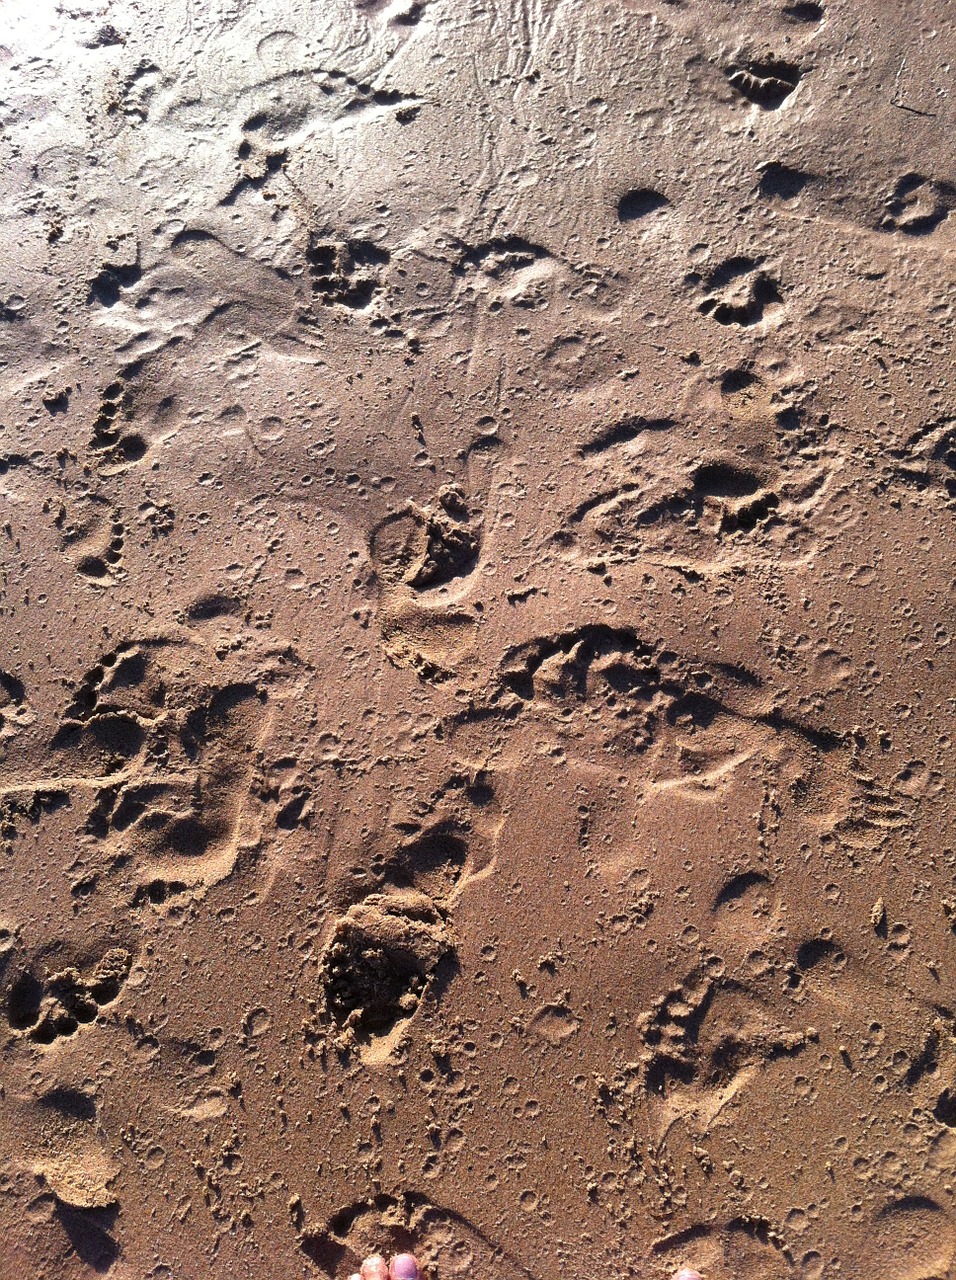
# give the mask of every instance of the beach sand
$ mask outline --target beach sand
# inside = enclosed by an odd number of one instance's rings
[[[204,1280],[212,1276],[346,1280],[367,1252],[414,1249],[432,1280],[650,1280],[693,1265],[709,1280],[943,1280],[956,1274],[956,844],[952,823],[956,504],[956,8],[944,2],[752,0],[281,0],[261,5],[228,0],[4,0],[0,61],[0,1259],[10,1279]]]

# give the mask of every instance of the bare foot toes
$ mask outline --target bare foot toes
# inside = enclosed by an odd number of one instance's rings
[[[360,1270],[360,1280],[389,1280],[389,1270],[384,1258],[380,1255],[371,1255],[363,1260]]]
[[[417,1259],[412,1253],[402,1253],[393,1258],[389,1271],[390,1280],[419,1280],[421,1270]]]

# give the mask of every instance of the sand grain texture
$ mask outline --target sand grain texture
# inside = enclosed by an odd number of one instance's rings
[[[954,537],[956,530],[956,9],[949,1],[332,0],[4,3],[0,51],[0,1261],[7,1277],[202,1280],[210,1276],[346,1280],[365,1251],[415,1248],[433,1280],[582,1280],[698,1268],[708,1280],[943,1280],[956,1274],[956,851],[953,831]]]

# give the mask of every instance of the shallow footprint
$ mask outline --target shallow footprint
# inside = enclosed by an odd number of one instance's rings
[[[882,1266],[879,1272],[880,1280],[932,1280],[949,1274],[956,1246],[956,1231],[949,1215],[934,1199],[922,1195],[910,1195],[891,1202],[878,1212],[874,1224],[875,1241]]]
[[[323,1229],[303,1228],[299,1246],[332,1280],[341,1280],[358,1269],[362,1258],[373,1253],[391,1254],[413,1249],[428,1273],[444,1276],[474,1274],[485,1280],[536,1280],[533,1274],[499,1242],[490,1238],[475,1222],[412,1191],[393,1196],[384,1193],[355,1202],[331,1215]],[[301,1201],[293,1202],[301,1213]]]
[[[659,1239],[653,1246],[653,1253],[674,1266],[682,1264],[688,1256],[693,1256],[697,1268],[711,1280],[781,1280],[793,1274],[793,1265],[789,1259],[781,1233],[767,1220],[755,1215],[741,1215],[721,1225],[697,1224]]]
[[[106,1209],[118,1203],[113,1184],[121,1169],[107,1151],[98,1123],[98,1109],[92,1096],[72,1088],[54,1087],[35,1100],[20,1098],[15,1101],[25,1158],[40,1182],[48,1188],[59,1204],[77,1210]]]

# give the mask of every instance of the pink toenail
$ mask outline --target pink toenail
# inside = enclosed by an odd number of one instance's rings
[[[418,1261],[414,1255],[409,1253],[403,1253],[396,1256],[392,1261],[389,1271],[390,1280],[418,1280],[420,1273],[420,1269]]]
[[[379,1255],[373,1255],[362,1261],[360,1273],[362,1280],[388,1280],[389,1272],[384,1258]]]
[[[685,1267],[676,1272],[672,1280],[703,1280],[699,1272],[691,1268]]]

